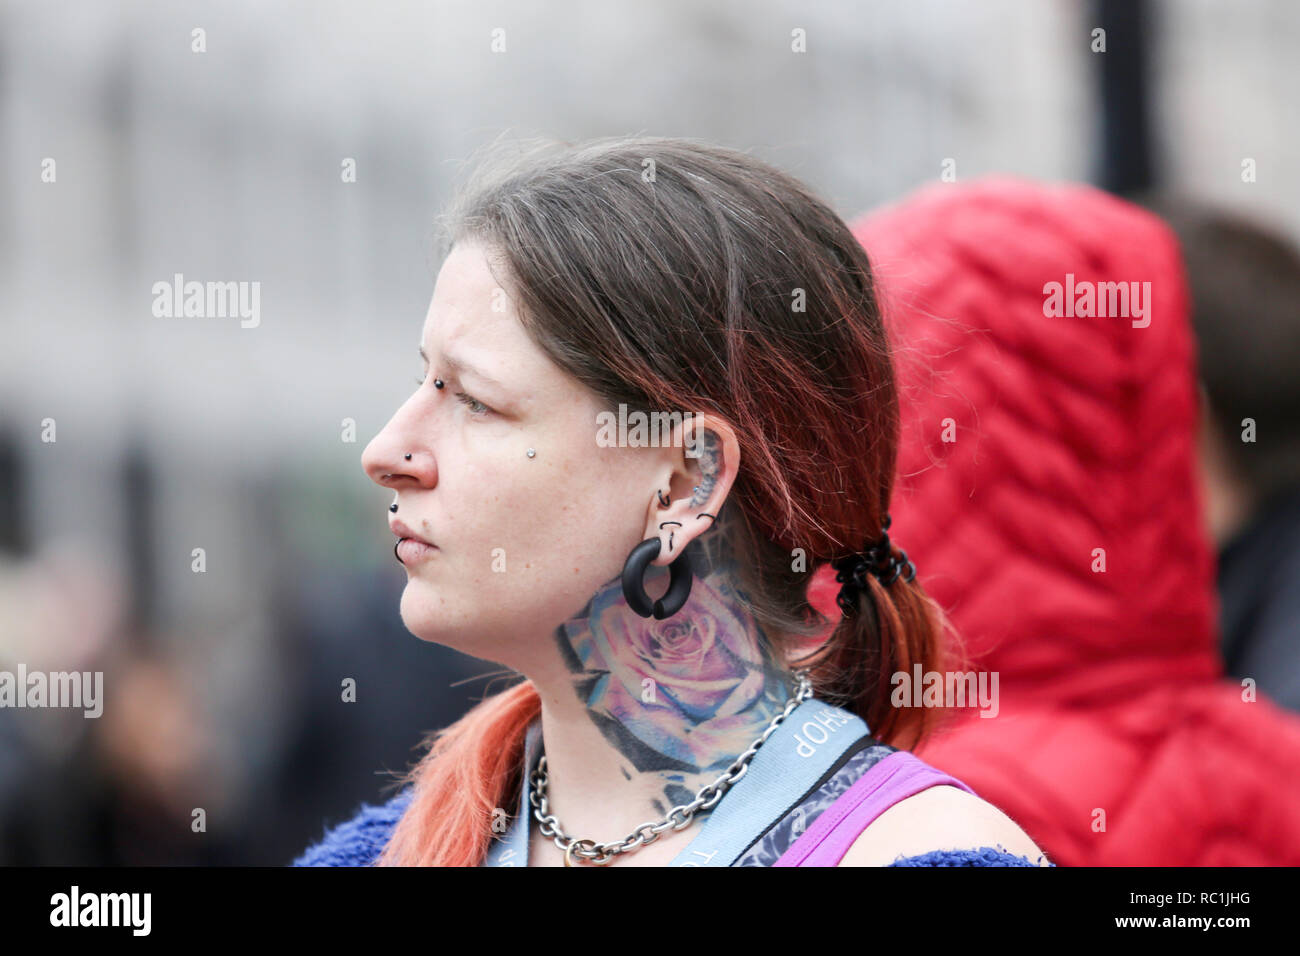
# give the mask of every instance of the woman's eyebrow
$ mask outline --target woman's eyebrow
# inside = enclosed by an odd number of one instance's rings
[[[466,362],[453,354],[445,354],[443,357],[445,364],[463,372],[467,371],[490,383],[499,387],[506,388],[504,384],[494,377],[486,373],[476,366]],[[422,344],[419,349],[419,354],[426,364],[430,362]]]

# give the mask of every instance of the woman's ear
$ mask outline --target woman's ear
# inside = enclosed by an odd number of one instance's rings
[[[651,497],[645,537],[661,538],[661,552],[651,564],[663,566],[671,563],[692,540],[709,532],[738,474],[740,451],[734,431],[724,420],[711,415],[685,415],[683,421],[674,431],[674,443],[670,449],[670,469],[661,480],[662,484]]]

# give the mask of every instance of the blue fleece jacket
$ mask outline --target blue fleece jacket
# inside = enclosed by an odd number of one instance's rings
[[[292,866],[370,866],[379,855],[410,800],[411,791],[408,787],[384,804],[377,806],[362,804],[358,813],[349,820],[328,830],[320,841],[310,847],[293,862]],[[977,849],[955,850],[940,850],[896,860],[891,866],[1036,866],[1028,858],[1011,854],[999,848],[983,847]]]

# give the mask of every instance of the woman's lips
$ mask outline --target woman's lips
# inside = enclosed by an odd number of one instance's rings
[[[439,549],[415,538],[401,538],[395,545],[394,552],[398,561],[404,565],[408,566],[431,557]]]
[[[426,559],[439,549],[435,545],[419,537],[407,526],[399,520],[394,519],[389,522],[391,529],[399,538],[394,547],[395,558],[401,563],[407,565]]]

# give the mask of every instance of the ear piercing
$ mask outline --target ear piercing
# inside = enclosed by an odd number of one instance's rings
[[[667,521],[660,523],[659,530],[662,530],[663,527],[667,525],[675,525],[679,527],[681,526],[681,522],[671,521]],[[673,540],[674,532],[670,530],[669,547],[670,553],[673,549]]]

